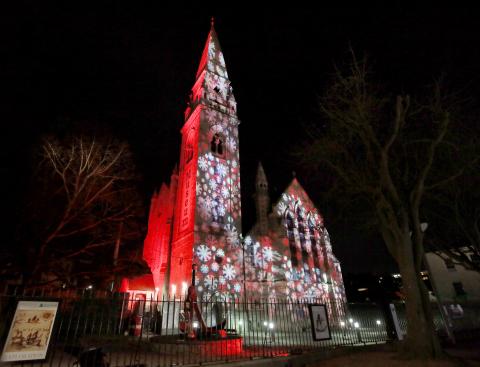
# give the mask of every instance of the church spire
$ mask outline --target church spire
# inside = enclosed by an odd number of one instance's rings
[[[262,234],[267,234],[268,228],[268,215],[270,200],[268,189],[268,182],[261,162],[260,161],[257,170],[256,181],[255,185],[256,189],[254,196],[257,216],[257,227],[258,231]]]
[[[225,113],[237,121],[236,110],[237,106],[229,80],[224,58],[214,26],[214,21],[212,17],[211,26],[204,48],[196,76],[196,81],[193,87],[188,106],[185,112],[186,121],[190,115],[198,104],[208,105],[217,110]]]
[[[221,50],[220,45],[217,34],[215,30],[214,23],[214,16],[211,19],[211,25],[209,33],[203,50],[201,60],[197,71],[196,78],[199,78],[201,74],[208,66],[213,64],[217,64],[225,68],[225,63],[223,58],[223,54]],[[210,70],[212,69],[208,68]]]

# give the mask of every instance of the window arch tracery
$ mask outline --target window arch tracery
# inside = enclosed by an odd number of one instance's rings
[[[211,151],[216,155],[223,158],[225,154],[225,142],[223,138],[219,133],[215,133],[212,138],[210,145]]]

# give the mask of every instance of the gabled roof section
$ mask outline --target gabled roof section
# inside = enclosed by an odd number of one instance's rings
[[[214,26],[213,20],[212,18],[211,26],[204,49],[202,55],[199,67],[196,74],[196,78],[198,78],[204,70],[208,68],[208,70],[213,71],[217,68],[222,70],[225,78],[228,78],[224,59],[223,54],[221,50],[220,45]]]
[[[323,222],[323,217],[313,202],[309,197],[305,190],[298,181],[295,177],[293,179],[281,195],[275,204],[273,208],[273,212],[277,215],[284,215],[285,211],[288,209],[292,211],[294,210],[296,204],[300,204],[303,209],[312,214]]]

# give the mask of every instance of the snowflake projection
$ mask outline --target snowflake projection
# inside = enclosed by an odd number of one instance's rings
[[[277,213],[279,216],[283,216],[286,210],[287,210],[287,206],[284,201],[282,201],[278,204],[277,209]]]
[[[206,209],[209,210],[211,210],[213,208],[214,204],[214,202],[212,198],[211,197],[207,197],[204,201],[205,205],[204,203]]]
[[[204,283],[203,281],[204,286],[206,289],[213,290],[217,289],[218,285],[218,279],[211,275],[207,275],[204,279]]]
[[[237,146],[236,139],[232,138],[228,138],[227,141],[227,148],[232,152],[236,150],[236,144]]]
[[[212,247],[216,247],[218,243],[218,241],[216,237],[212,235],[208,235],[206,238],[206,242],[208,246]]]
[[[203,262],[208,262],[211,258],[212,255],[210,250],[207,246],[202,244],[203,245],[198,246],[197,249],[196,254],[199,259]]]
[[[225,277],[221,276],[218,278],[218,280],[219,284],[224,285],[226,284],[226,280]]]
[[[217,187],[217,184],[215,180],[213,179],[212,178],[209,182],[209,186],[212,191],[215,191]]]
[[[217,208],[218,215],[221,216],[225,216],[226,212],[226,210],[224,206],[221,206]]]
[[[216,51],[214,42],[209,42],[208,55],[209,53],[209,59],[214,59],[215,57],[215,55]]]
[[[273,296],[275,289],[278,296],[287,297],[292,300],[311,299],[325,299],[326,303],[330,303],[330,297],[334,297],[338,306],[337,311],[342,314],[341,306],[345,301],[340,269],[331,249],[331,245],[327,230],[322,229],[323,219],[302,189],[297,189],[295,179],[291,186],[280,198],[273,211],[278,217],[282,229],[269,231],[268,235],[258,236],[250,234],[244,241],[247,258],[247,273],[250,279],[260,282],[260,287],[248,284],[252,296],[256,291],[261,298],[267,293]],[[323,286],[322,279],[322,273],[327,273],[334,288],[330,291]],[[261,282],[274,280],[283,279],[283,283],[277,283],[274,289],[267,290]],[[286,212],[290,213],[290,219],[285,217]],[[326,251],[327,258],[322,257]],[[324,264],[326,259],[329,265]]]
[[[209,269],[208,265],[204,264],[202,264],[200,268],[200,270],[203,274],[207,274],[209,271]]]
[[[269,262],[273,261],[273,252],[271,247],[263,247],[262,250],[262,255],[265,260],[265,261]]]
[[[223,266],[223,275],[225,279],[230,280],[234,279],[236,274],[234,266],[230,264],[227,264]]]
[[[234,285],[234,290],[236,293],[240,293],[241,289],[241,285],[237,283],[235,284]]]
[[[219,176],[224,177],[227,175],[227,169],[225,165],[221,163],[219,163],[216,168]]]
[[[224,228],[225,232],[225,235],[227,243],[231,246],[237,246],[239,242],[239,238],[238,234],[237,229],[234,225],[230,224],[226,224]]]
[[[213,262],[211,265],[211,270],[214,272],[218,272],[220,266],[219,265],[217,262]]]
[[[199,164],[200,169],[205,170],[207,170],[208,166],[208,160],[204,157],[200,157],[198,161],[198,166]]]
[[[253,258],[254,264],[256,267],[263,268],[265,264],[263,259],[262,252],[258,251],[260,252],[254,252]]]
[[[212,109],[206,109],[205,111],[205,115],[207,120],[210,125],[216,124],[218,120],[218,114],[216,110]]]
[[[217,249],[215,255],[218,257],[224,257],[225,255],[225,253],[223,249]]]

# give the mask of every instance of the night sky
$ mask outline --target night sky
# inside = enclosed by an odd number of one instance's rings
[[[251,226],[254,218],[252,195],[257,163],[261,160],[269,179],[272,197],[278,196],[291,179],[293,171],[326,218],[336,253],[345,272],[374,271],[378,273],[394,269],[380,240],[352,233],[347,225],[330,220],[330,205],[320,201],[320,193],[327,189],[300,169],[289,153],[293,146],[302,142],[302,124],[315,117],[316,99],[330,78],[335,64],[342,65],[347,59],[350,45],[359,55],[366,51],[373,64],[377,78],[389,84],[392,93],[413,92],[443,73],[456,87],[467,88],[475,101],[480,94],[480,30],[477,12],[471,9],[415,8],[395,1],[391,7],[298,9],[265,8],[224,10],[200,5],[166,10],[162,1],[148,7],[133,1],[126,7],[112,2],[77,9],[68,2],[54,6],[31,1],[2,14],[3,57],[0,75],[4,89],[3,114],[2,174],[6,201],[5,213],[14,213],[21,201],[31,170],[31,159],[38,137],[47,132],[67,131],[73,123],[88,121],[109,128],[114,134],[130,142],[143,181],[141,189],[147,204],[153,190],[168,178],[179,156],[180,130],[183,123],[183,113],[213,16],[237,102],[240,125],[240,146],[244,232]],[[14,228],[15,216],[7,214],[7,229]]]

